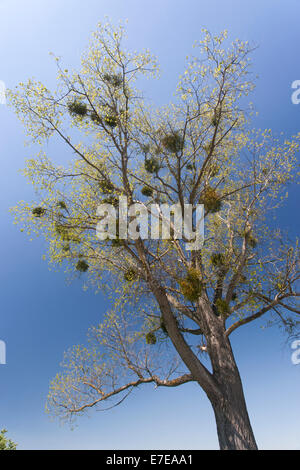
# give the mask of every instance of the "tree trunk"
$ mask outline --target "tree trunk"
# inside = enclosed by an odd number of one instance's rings
[[[247,410],[243,394],[242,385],[240,390],[232,390],[230,394],[228,390],[227,391],[222,402],[212,402],[216,421],[220,450],[257,450],[257,446],[252,429]]]
[[[201,306],[201,325],[207,341],[207,349],[212,365],[213,373],[209,372],[199,360],[187,343],[179,330],[170,305],[163,289],[159,287],[153,282],[151,287],[159,305],[168,334],[181,358],[195,379],[203,389],[208,397],[213,407],[215,415],[220,446],[220,450],[256,450],[257,447],[247,411],[242,384],[229,339],[225,332],[225,324],[222,318],[218,318],[210,308]]]
[[[220,447],[221,450],[257,450],[257,446],[248,414],[242,383],[237,365],[234,356],[229,339],[225,336],[223,331],[219,331],[219,333],[215,330],[211,338],[208,340],[210,356],[213,368],[213,375],[217,382],[220,393],[218,399],[215,395],[208,396],[211,402],[214,410]]]

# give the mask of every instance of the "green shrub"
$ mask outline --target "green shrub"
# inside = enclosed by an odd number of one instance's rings
[[[148,173],[156,173],[159,171],[160,167],[159,163],[157,159],[152,157],[145,160],[145,168]]]
[[[101,123],[101,119],[98,115],[97,112],[93,111],[92,113],[91,111],[90,117],[93,122],[98,124]]]
[[[147,197],[151,197],[153,194],[153,189],[147,186],[144,186],[141,191],[142,194]]]
[[[149,153],[150,149],[150,145],[148,144],[143,144],[145,145],[141,145],[141,150],[144,155],[147,155]]]
[[[66,253],[70,252],[70,244],[68,243],[64,243],[62,249],[63,252]]]
[[[217,126],[219,119],[220,121],[221,114],[220,110],[214,112],[214,115],[211,121],[212,125],[215,127]]]
[[[219,298],[216,302],[216,308],[219,315],[224,316],[226,317],[230,312],[229,304],[223,299]]]
[[[62,224],[56,223],[55,226],[55,231],[63,240],[67,240],[69,235],[68,233],[68,229],[64,226]]]
[[[69,228],[57,222],[55,225],[55,232],[56,232],[58,236],[60,236],[63,241],[70,242],[79,243],[81,242],[80,238],[73,233],[71,232]]]
[[[124,240],[117,237],[118,238],[112,239],[108,239],[111,241],[111,245],[114,247],[120,247],[124,245]]]
[[[107,73],[103,75],[103,80],[107,83],[111,85],[116,88],[120,87],[122,85],[123,81],[122,75],[120,74],[111,74]]]
[[[108,193],[114,190],[114,186],[112,182],[111,182],[107,179],[103,179],[99,181],[99,185],[100,189],[103,193]]]
[[[156,344],[157,341],[155,333],[153,331],[146,333],[146,343],[150,345],[152,345]]]
[[[45,214],[46,210],[45,208],[40,207],[36,207],[32,209],[32,213],[34,217],[41,217]]]
[[[254,238],[251,234],[248,239],[248,242],[251,247],[254,248],[257,246],[258,241],[255,237]]]
[[[67,207],[64,201],[60,201],[57,203],[58,207],[59,207],[64,210],[67,210]]]
[[[226,262],[224,255],[221,253],[215,253],[211,255],[211,261],[213,265],[217,267],[221,267],[225,266]]]
[[[207,212],[215,213],[220,211],[222,206],[222,203],[220,195],[213,188],[209,187],[207,187],[204,191],[201,197],[200,202],[200,203],[204,204],[204,207]]]
[[[183,141],[182,137],[177,133],[173,133],[163,137],[161,141],[164,148],[168,151],[172,153],[178,153],[182,151],[184,142]]]
[[[10,439],[9,440],[6,436],[7,431],[6,429],[2,429],[0,432],[0,450],[6,450],[4,451],[11,450],[16,450],[17,446],[17,444]]]
[[[84,117],[87,113],[87,106],[86,104],[79,101],[73,101],[67,105],[68,107],[68,109],[71,115],[75,116]]]
[[[124,279],[129,282],[131,282],[137,279],[137,273],[133,268],[129,268],[124,274]]]
[[[104,119],[105,124],[112,128],[115,128],[117,126],[118,120],[116,115],[110,114],[112,115],[107,114],[104,118],[103,121]]]
[[[188,272],[186,277],[179,282],[181,289],[182,294],[183,294],[186,299],[192,302],[196,301],[200,296],[202,292],[202,283],[200,279],[200,274],[196,269],[192,268],[188,271]]]
[[[111,195],[111,196],[104,198],[103,198],[101,202],[106,204],[110,204],[114,206],[114,207],[118,207],[119,201],[119,199],[115,196]]]
[[[80,259],[77,263],[76,266],[76,270],[80,271],[81,272],[86,272],[89,268],[89,264],[84,260]]]

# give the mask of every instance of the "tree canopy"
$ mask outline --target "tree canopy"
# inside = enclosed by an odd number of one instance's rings
[[[100,24],[82,60],[80,71],[67,71],[58,58],[58,88],[53,92],[32,78],[9,93],[10,101],[26,128],[28,134],[41,149],[38,155],[28,161],[24,172],[35,188],[37,197],[33,203],[20,202],[15,209],[17,219],[29,233],[42,233],[48,242],[50,263],[62,265],[71,273],[84,277],[86,283],[109,294],[113,305],[98,325],[90,330],[90,345],[75,347],[66,354],[62,372],[52,381],[47,408],[63,417],[70,417],[110,399],[109,407],[121,402],[137,386],[144,383],[173,387],[192,381],[198,382],[209,395],[211,390],[218,394],[218,383],[212,377],[223,361],[214,349],[214,324],[226,342],[234,330],[266,315],[269,323],[281,325],[290,334],[295,334],[299,325],[296,284],[299,279],[298,258],[298,242],[291,243],[281,231],[269,228],[270,217],[288,195],[287,186],[295,180],[300,134],[287,138],[274,136],[270,129],[256,130],[251,128],[253,108],[244,104],[253,87],[249,56],[254,48],[247,42],[236,40],[228,44],[226,31],[216,36],[203,29],[203,39],[195,44],[195,56],[189,59],[187,68],[180,78],[173,102],[157,107],[147,101],[138,87],[144,76],[154,78],[158,76],[158,61],[148,51],[130,52],[124,46],[124,28]],[[96,236],[97,208],[102,201],[117,207],[119,196],[126,196],[129,202],[141,202],[148,211],[150,204],[180,204],[205,205],[205,240],[201,249],[186,251],[184,239],[147,239],[127,240],[117,237],[102,241]],[[47,143],[50,138],[61,139],[72,155],[67,167],[51,160],[47,153]]]

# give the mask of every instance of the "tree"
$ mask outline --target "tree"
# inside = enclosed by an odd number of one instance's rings
[[[49,262],[63,265],[71,272],[86,277],[95,289],[104,289],[110,296],[114,304],[99,326],[92,328],[88,347],[76,346],[66,354],[63,371],[52,381],[48,401],[48,410],[66,419],[109,401],[111,406],[121,403],[134,388],[147,382],[159,387],[175,387],[194,381],[204,390],[214,410],[221,449],[257,449],[247,410],[240,375],[230,343],[230,335],[241,327],[268,314],[269,323],[278,324],[293,335],[299,327],[296,284],[299,278],[297,242],[291,245],[279,230],[271,231],[268,218],[286,196],[286,187],[294,178],[300,134],[285,140],[273,136],[270,130],[256,131],[250,128],[251,110],[243,104],[252,87],[249,55],[254,48],[238,39],[225,48],[226,32],[217,37],[204,30],[204,39],[197,43],[201,56],[189,59],[188,68],[180,79],[174,103],[157,109],[145,103],[135,82],[144,76],[157,76],[157,61],[149,52],[131,53],[123,48],[124,28],[99,25],[78,73],[65,70],[57,58],[59,88],[53,93],[40,83],[30,80],[9,93],[11,103],[27,128],[28,133],[41,148],[38,156],[28,161],[25,173],[37,190],[37,201],[31,204],[22,202],[15,209],[18,220],[31,232],[42,232],[49,241]],[[150,204],[179,203],[183,212],[185,203],[204,205],[206,235],[202,249],[186,250],[185,239],[177,239],[173,229],[169,239],[145,239],[137,233],[136,239],[123,239],[118,229],[113,239],[99,240],[95,229],[101,218],[96,211],[100,203],[109,203],[117,209],[119,197],[126,197],[130,204],[139,200],[149,212]],[[67,167],[55,164],[44,154],[43,145],[52,137],[57,137],[72,151],[73,159]]]
[[[0,432],[0,450],[16,450],[17,444],[15,443],[11,440],[7,438],[6,437],[7,430],[3,429]]]

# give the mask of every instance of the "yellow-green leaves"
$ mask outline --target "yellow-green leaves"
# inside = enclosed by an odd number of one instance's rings
[[[191,302],[195,302],[200,296],[202,292],[202,283],[200,277],[201,277],[201,273],[197,270],[193,268],[190,268],[187,273],[186,277],[178,282],[180,283],[181,291],[184,297]]]
[[[239,98],[246,97],[253,87],[249,77],[249,55],[252,49],[247,42],[239,41],[228,42],[226,31],[217,36],[205,30],[204,37],[195,47],[196,56],[190,59],[180,79],[174,102],[157,108],[141,98],[142,94],[136,87],[140,76],[157,76],[158,68],[156,60],[149,51],[128,51],[124,46],[125,27],[100,24],[83,56],[79,70],[69,71],[57,58],[58,86],[53,92],[37,81],[29,80],[10,92],[10,102],[25,125],[29,137],[42,147],[37,156],[28,159],[24,173],[32,184],[36,193],[35,201],[30,204],[22,202],[15,209],[16,219],[28,234],[42,233],[47,241],[50,262],[65,267],[77,276],[83,272],[96,289],[105,289],[113,298],[127,292],[134,297],[138,291],[152,295],[148,284],[152,278],[181,302],[195,302],[204,297],[213,306],[215,298],[226,297],[229,311],[224,304],[218,306],[222,311],[239,315],[257,308],[262,301],[250,291],[262,292],[264,288],[273,289],[281,281],[271,276],[267,268],[275,266],[271,255],[265,248],[269,235],[265,221],[269,210],[274,210],[288,194],[286,184],[294,180],[300,134],[289,139],[275,138],[270,130],[251,131],[247,113]],[[140,239],[136,241],[121,239],[117,223],[116,239],[101,241],[97,238],[96,227],[98,222],[97,207],[102,203],[111,204],[117,214],[119,196],[126,196],[129,202],[140,202],[149,214],[151,205],[172,204],[203,204],[205,209],[205,242],[200,253],[187,253],[184,240]],[[44,144],[53,136],[62,143],[53,161],[45,152]],[[61,165],[60,150],[62,155],[70,155],[69,163]],[[234,291],[238,299],[233,311],[230,304]],[[277,259],[276,270],[283,261]]]

